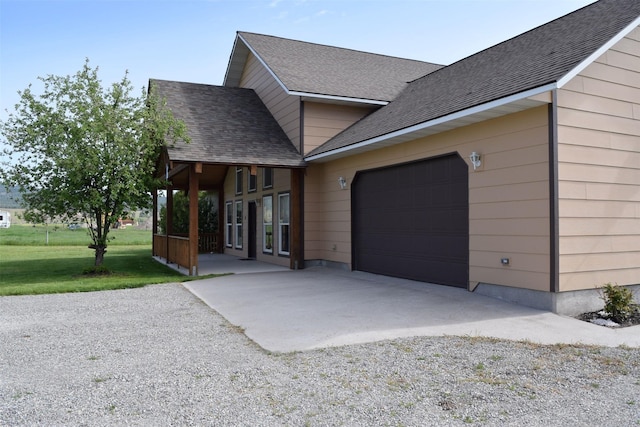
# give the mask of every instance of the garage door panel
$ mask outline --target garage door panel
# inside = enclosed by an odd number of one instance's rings
[[[467,280],[467,267],[466,263],[460,263],[456,266],[451,264],[449,260],[442,261],[435,259],[425,261],[406,258],[401,258],[392,262],[383,254],[376,254],[371,256],[372,268],[366,271],[377,274],[388,275],[388,268],[394,268],[406,272],[402,277],[408,279],[432,283],[441,284],[459,287],[459,283]],[[421,268],[419,271],[414,268],[416,262],[420,262]],[[425,280],[424,273],[428,272],[430,280]]]
[[[353,184],[353,235],[354,267],[359,270],[422,281],[462,287],[466,288],[468,280],[468,169],[466,163],[457,154],[371,171],[360,172]]]

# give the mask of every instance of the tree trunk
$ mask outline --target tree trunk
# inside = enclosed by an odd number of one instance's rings
[[[88,247],[95,250],[95,266],[98,266],[102,265],[104,259],[104,255],[107,251],[106,246],[102,245],[91,245]]]

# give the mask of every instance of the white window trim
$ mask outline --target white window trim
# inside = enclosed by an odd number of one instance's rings
[[[262,177],[263,189],[269,189],[273,188],[274,175],[274,171],[273,168],[263,168],[262,171]],[[266,186],[266,181],[265,177],[267,176],[267,172],[270,172],[271,184],[267,185]]]
[[[241,167],[236,167],[235,178],[235,195],[239,195],[243,194],[243,168]]]
[[[251,168],[247,168],[248,175],[246,176],[248,177],[247,182],[247,192],[249,193],[258,191],[257,190],[257,173],[254,175],[251,174]],[[252,176],[253,178],[253,188],[252,185]]]
[[[233,232],[233,217],[234,219],[233,210],[233,206],[231,201],[227,201],[225,204],[225,247],[232,248],[233,246],[232,238]]]
[[[235,205],[234,210],[234,218],[235,226],[234,231],[235,249],[243,249],[243,237],[242,233],[243,221],[243,200],[238,200],[233,204]],[[238,210],[238,206],[240,206],[240,216],[238,219]],[[240,222],[238,223],[239,218]]]
[[[283,236],[282,229],[283,224],[289,226],[289,233],[287,233],[289,240],[287,245],[290,249],[291,240],[290,239],[290,233],[291,229],[290,222],[290,193],[285,193],[278,194],[278,255],[290,255],[290,251],[285,251],[281,249],[283,248],[282,241]],[[281,222],[280,210],[284,204],[280,201],[285,197],[289,198],[287,203],[289,210],[288,216],[289,218],[289,222]]]
[[[263,240],[262,245],[263,253],[273,254],[274,237],[273,218],[273,195],[265,195],[262,200],[263,212],[263,217],[262,238]],[[266,215],[264,214],[264,210],[267,204],[264,201],[268,199],[271,200],[271,222],[265,222]],[[267,249],[267,232],[266,230],[267,226],[271,226],[271,247]]]

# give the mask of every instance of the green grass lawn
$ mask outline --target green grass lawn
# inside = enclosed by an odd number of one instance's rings
[[[84,269],[94,265],[94,251],[87,248],[90,241],[85,230],[69,230],[62,227],[55,231],[49,230],[49,245],[43,245],[45,227],[13,226],[8,229],[0,229],[0,296],[73,292],[107,290],[140,287],[150,284],[187,281],[194,278],[185,276],[151,259],[151,231],[128,229],[114,230],[114,240],[109,244],[103,265],[110,270],[111,274],[103,276],[82,275]]]

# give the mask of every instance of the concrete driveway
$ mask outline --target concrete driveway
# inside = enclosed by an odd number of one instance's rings
[[[544,344],[579,344],[640,347],[640,326],[612,329],[583,322],[572,318],[513,304],[472,293],[462,289],[358,272],[350,272],[327,268],[311,268],[297,271],[281,271],[239,274],[188,282],[183,285],[233,324],[244,329],[246,335],[266,350],[277,352],[287,352],[413,336],[475,336],[528,341]]]

